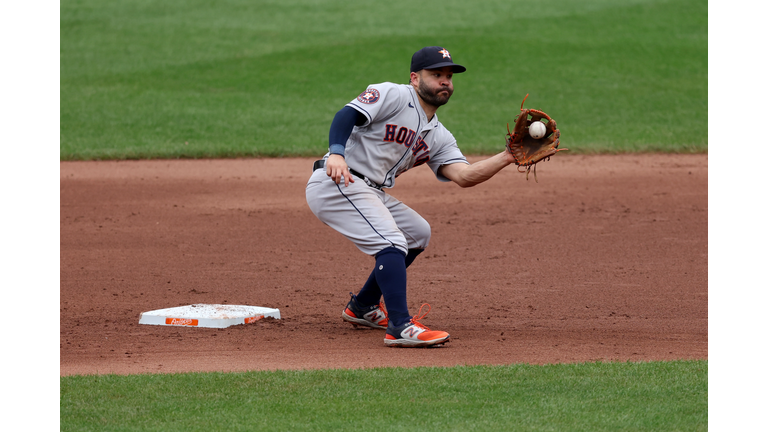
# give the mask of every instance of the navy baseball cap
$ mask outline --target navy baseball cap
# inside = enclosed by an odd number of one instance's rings
[[[412,55],[410,71],[415,72],[425,69],[435,69],[447,66],[452,66],[454,73],[461,73],[466,71],[466,67],[453,63],[450,53],[444,48],[437,46],[429,46],[421,49]]]

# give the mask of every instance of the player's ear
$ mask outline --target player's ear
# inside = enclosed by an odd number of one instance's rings
[[[419,73],[417,72],[411,72],[410,75],[410,84],[413,85],[415,84],[418,85],[418,80],[420,77]]]

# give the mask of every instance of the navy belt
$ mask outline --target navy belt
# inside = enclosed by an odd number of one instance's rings
[[[380,190],[384,187],[381,185],[372,181],[366,176],[353,169],[348,167],[351,174],[358,177],[364,181],[367,185],[373,188]],[[325,160],[321,159],[314,162],[313,167],[313,172],[318,169],[325,167]]]

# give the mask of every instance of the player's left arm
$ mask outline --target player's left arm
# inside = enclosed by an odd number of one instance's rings
[[[463,188],[475,186],[491,178],[505,167],[515,162],[513,155],[505,150],[505,151],[489,158],[472,164],[458,163],[444,165],[439,168],[440,174],[449,179]]]

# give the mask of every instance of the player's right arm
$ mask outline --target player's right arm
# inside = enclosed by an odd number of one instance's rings
[[[326,166],[326,174],[337,184],[339,184],[343,175],[345,186],[349,186],[349,183],[354,183],[354,179],[350,175],[348,167],[344,158],[344,156],[337,154],[330,154],[326,161],[325,168]]]
[[[346,143],[353,129],[356,124],[361,124],[365,121],[365,117],[352,107],[346,106],[336,113],[332,123],[329,135],[329,156],[326,161],[326,173],[336,184],[340,183],[342,176],[346,187],[355,181],[350,174],[344,155]]]

